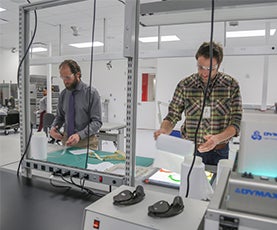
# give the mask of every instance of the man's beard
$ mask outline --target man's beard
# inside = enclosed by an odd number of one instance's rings
[[[66,87],[66,89],[71,90],[75,89],[78,83],[77,77],[75,77],[74,80],[70,85],[64,87]]]

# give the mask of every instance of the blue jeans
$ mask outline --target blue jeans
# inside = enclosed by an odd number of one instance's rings
[[[229,144],[227,144],[224,148],[216,150],[214,149],[208,152],[199,153],[197,150],[196,155],[202,157],[202,160],[204,164],[211,165],[217,165],[219,160],[224,159],[228,159],[229,151]]]

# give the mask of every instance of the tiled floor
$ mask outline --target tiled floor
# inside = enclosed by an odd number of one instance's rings
[[[20,135],[19,133],[15,133],[12,131],[8,134],[10,135],[5,135],[3,131],[0,131],[0,166],[3,166],[10,163],[18,161],[20,158]]]

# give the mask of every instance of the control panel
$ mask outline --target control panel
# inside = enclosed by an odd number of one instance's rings
[[[227,197],[226,204],[227,209],[232,210],[241,211],[249,213],[272,217],[277,218],[277,177],[260,176],[254,175],[250,172],[238,173],[232,172],[230,176],[228,187],[228,193]]]

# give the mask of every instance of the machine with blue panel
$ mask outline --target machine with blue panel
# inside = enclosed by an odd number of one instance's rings
[[[213,197],[208,207],[205,217],[205,230],[222,229],[244,230],[255,229],[272,230],[277,228],[277,169],[276,165],[277,159],[277,115],[272,112],[255,112],[244,112],[241,129],[240,146],[240,150],[238,156],[238,168],[233,173],[226,169],[221,176],[217,188]]]

